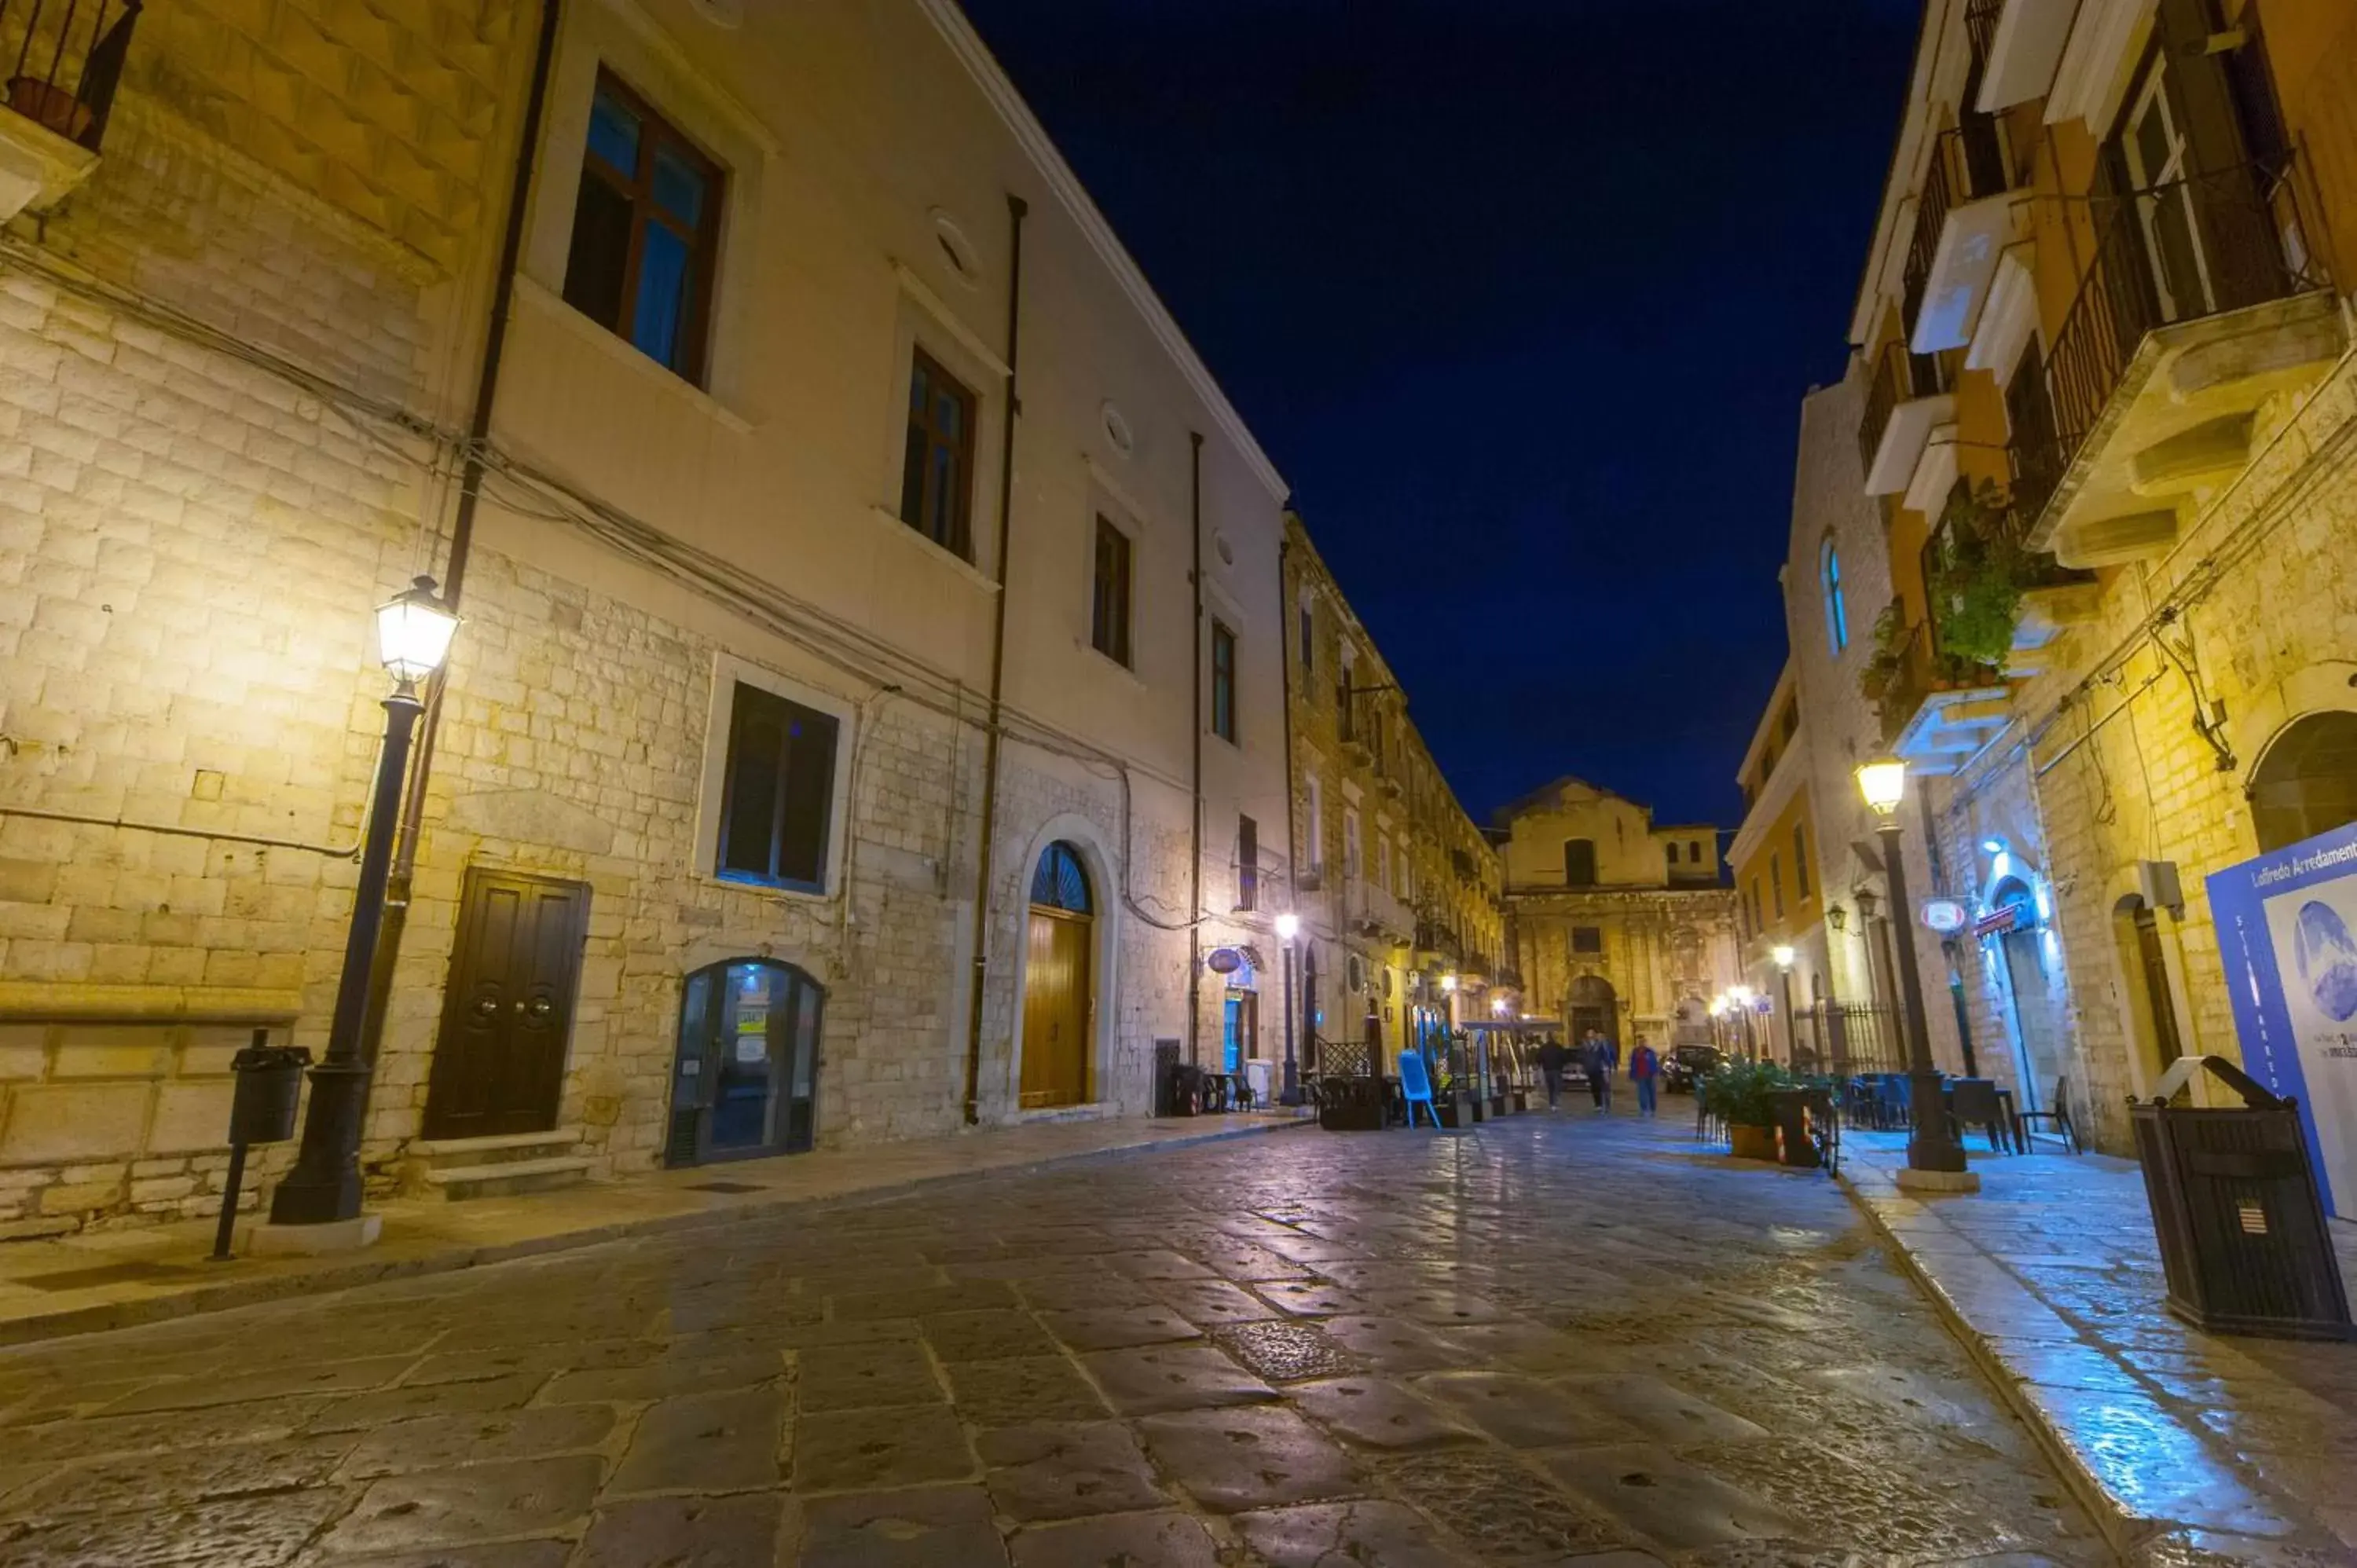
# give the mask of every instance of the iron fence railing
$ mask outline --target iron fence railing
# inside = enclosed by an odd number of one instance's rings
[[[0,59],[10,63],[5,100],[9,110],[89,150],[99,149],[126,58],[132,34],[143,8],[142,0],[0,0]]]
[[[1792,1045],[1796,1070],[1841,1077],[1908,1070],[1903,1031],[1895,1011],[1887,1004],[1872,1003],[1840,1003],[1826,1001],[1803,1005],[1794,1010]]]
[[[2097,199],[2095,254],[2052,346],[2046,368],[2058,470],[2066,467],[2101,419],[2146,335],[2158,328],[2322,289],[2330,284],[2307,220],[2297,159],[2287,155]]]

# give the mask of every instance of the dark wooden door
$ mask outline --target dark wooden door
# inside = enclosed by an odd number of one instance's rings
[[[1020,1104],[1027,1109],[1082,1103],[1087,1096],[1087,1038],[1091,1003],[1090,919],[1034,908],[1029,918]]]
[[[470,868],[466,877],[457,931],[431,1072],[423,1135],[436,1140],[549,1131],[556,1124],[590,894],[585,884]]]

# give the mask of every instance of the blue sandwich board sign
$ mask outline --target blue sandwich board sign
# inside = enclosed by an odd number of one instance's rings
[[[2338,1217],[2357,1218],[2357,822],[2212,874],[2207,884],[2245,1071],[2278,1096],[2295,1098],[2326,1209]]]

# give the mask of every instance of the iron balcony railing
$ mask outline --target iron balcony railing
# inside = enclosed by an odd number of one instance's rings
[[[1900,403],[1950,391],[1946,366],[1941,356],[1912,354],[1903,342],[1895,339],[1886,344],[1877,362],[1859,429],[1859,442],[1863,467],[1870,471],[1893,413]]]
[[[1994,43],[1995,34],[2007,0],[1969,0],[1965,14],[1965,25],[1972,58],[1971,76],[1975,88],[1983,75]],[[1966,108],[1972,107],[1968,99]]]
[[[2054,342],[2046,367],[2057,477],[2067,467],[2101,418],[2146,336],[2157,328],[2327,288],[2330,283],[2305,217],[2296,157],[2285,155],[2096,200],[2097,237],[2093,258]]]
[[[1931,696],[1940,693],[1995,687],[2003,682],[1998,671],[1946,653],[1939,648],[1934,622],[1928,619],[1913,624],[1883,684],[1878,701],[1885,746],[1894,744]]]
[[[5,89],[9,110],[89,150],[99,150],[134,31],[143,8],[142,0],[0,0],[0,52],[13,66]]]
[[[1920,315],[1941,235],[1950,212],[1955,209],[2014,188],[2016,183],[1999,124],[1995,117],[1967,111],[1957,124],[1936,137],[1918,203],[1903,277],[1905,322],[1910,336]]]

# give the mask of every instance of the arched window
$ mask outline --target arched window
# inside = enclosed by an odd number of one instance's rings
[[[2357,713],[2326,712],[2305,715],[2285,729],[2268,747],[2253,777],[2249,793],[2260,851],[2271,852],[2323,833],[2357,820]]]
[[[1075,846],[1060,840],[1049,845],[1039,858],[1029,899],[1033,906],[1083,915],[1092,913],[1088,878]]]
[[[1828,537],[1821,549],[1821,574],[1830,647],[1837,657],[1848,647],[1849,637],[1838,553],[1834,542]]]

